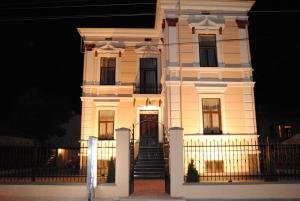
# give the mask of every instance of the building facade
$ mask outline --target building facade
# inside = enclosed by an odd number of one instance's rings
[[[85,38],[84,67],[82,105],[82,128],[81,133],[82,139],[86,139],[89,135],[97,136],[101,139],[109,139],[114,138],[114,129],[121,127],[131,128],[133,124],[137,124],[150,113],[157,114],[159,125],[158,138],[162,140],[163,124],[166,128],[175,127],[183,127],[185,134],[217,134],[228,135],[237,134],[246,136],[256,134],[256,125],[251,61],[249,51],[247,23],[247,13],[254,1],[181,1],[179,6],[178,1],[160,1],[157,6],[156,27],[152,29],[116,29],[94,28],[79,28],[80,35]]]
[[[185,141],[194,140],[216,144],[227,142],[243,144],[256,142],[258,137],[257,133],[252,72],[248,33],[248,13],[255,1],[245,0],[159,0],[157,4],[155,24],[154,29],[118,28],[78,28],[79,33],[84,40],[84,70],[82,90],[82,110],[81,139],[86,139],[90,136],[94,136],[101,140],[110,140],[116,138],[115,129],[123,127],[133,129],[136,142],[140,142],[141,136],[150,136],[158,142],[162,142],[169,128],[178,127],[183,128],[184,137]],[[206,170],[210,166],[222,166],[218,161],[213,164],[207,163]],[[204,167],[197,167],[200,172],[207,172]],[[253,159],[253,155],[247,156],[246,163]],[[225,158],[222,163],[227,163]]]

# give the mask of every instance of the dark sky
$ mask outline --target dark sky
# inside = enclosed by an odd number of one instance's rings
[[[1,62],[1,101],[3,102],[1,112],[1,126],[10,125],[12,113],[21,93],[34,90],[41,92],[44,97],[55,100],[61,99],[67,103],[69,109],[80,113],[80,106],[83,60],[83,56],[80,50],[81,41],[76,27],[154,27],[154,16],[124,17],[104,17],[102,15],[148,13],[155,13],[155,4],[143,5],[127,5],[103,6],[103,4],[140,2],[145,3],[155,3],[155,0],[135,1],[130,1],[54,0],[36,0],[16,1],[1,0],[0,9]],[[266,1],[258,0],[249,15],[249,22],[250,42],[254,72],[256,101],[256,105],[275,113],[285,113],[291,115],[300,115],[300,109],[297,95],[299,83],[298,73],[300,52],[300,38],[298,34],[300,16],[299,7],[295,5],[297,1]]]

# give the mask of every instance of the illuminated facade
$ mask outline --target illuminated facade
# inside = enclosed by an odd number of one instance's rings
[[[101,140],[115,139],[115,129],[123,127],[131,129],[135,125],[135,138],[138,142],[143,132],[140,122],[145,120],[156,122],[154,132],[158,141],[163,142],[163,132],[172,127],[180,127],[184,129],[184,137],[186,141],[191,139],[219,142],[231,141],[256,142],[258,137],[257,132],[254,99],[254,86],[249,48],[247,14],[255,1],[245,0],[180,0],[160,0],[157,4],[155,27],[151,29],[93,28],[78,28],[79,33],[84,40],[84,73],[83,78],[81,139],[86,139],[90,136],[96,136]]]

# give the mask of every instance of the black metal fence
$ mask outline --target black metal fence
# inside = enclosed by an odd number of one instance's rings
[[[29,146],[25,147],[15,146],[4,146],[0,147],[0,183],[30,183],[34,182],[47,183],[86,183],[87,171],[87,147],[85,142],[81,142],[81,147],[66,147],[62,148],[46,146]],[[114,140],[108,141],[98,141],[98,183],[115,183],[116,144]]]
[[[160,94],[162,90],[162,85],[160,84],[151,84],[153,85],[145,84],[143,85],[135,83],[133,85],[134,93],[137,94]]]
[[[116,141],[114,140],[106,140],[102,141],[98,141],[98,161],[97,165],[98,171],[97,173],[98,177],[97,179],[98,183],[115,183],[115,177],[116,157]]]
[[[296,180],[300,180],[300,145],[259,143],[245,140],[233,141],[220,141],[216,142],[200,141],[191,140],[184,143],[184,154],[185,182],[213,182],[260,181]]]
[[[5,147],[0,147],[0,183],[21,182],[76,182],[80,183],[86,181],[86,170],[87,164],[86,157],[80,157],[86,155],[87,155],[87,147],[75,147],[61,148],[45,146],[25,147],[3,146]]]

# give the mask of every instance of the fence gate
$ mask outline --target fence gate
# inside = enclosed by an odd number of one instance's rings
[[[132,194],[134,191],[134,126],[133,124],[133,128],[131,132],[131,136],[129,145],[130,153],[130,169],[129,186],[129,194]]]
[[[163,129],[163,133],[164,137],[163,135],[164,140],[163,147],[164,157],[165,179],[165,192],[169,194],[170,194],[170,181],[169,164],[169,140],[166,134],[167,134],[165,130],[165,128]]]

